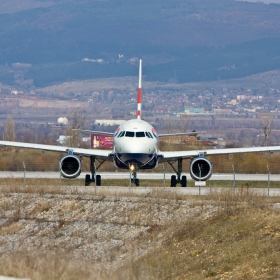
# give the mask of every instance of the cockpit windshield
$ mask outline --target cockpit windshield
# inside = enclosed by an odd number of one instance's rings
[[[121,137],[123,137],[125,133],[125,131],[121,131],[118,136],[118,138]]]
[[[152,134],[149,132],[140,131],[136,132],[132,131],[121,131],[117,136],[118,138],[126,136],[124,137],[134,137],[136,136],[138,138],[145,138],[145,137],[153,139],[154,138]]]
[[[136,132],[136,137],[145,137],[145,133],[143,132]]]
[[[134,137],[135,133],[132,131],[126,131],[125,137]]]
[[[149,138],[153,138],[152,134],[149,132],[145,132],[146,136]]]

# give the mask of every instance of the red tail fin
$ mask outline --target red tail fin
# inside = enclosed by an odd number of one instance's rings
[[[138,93],[138,97],[137,114],[137,119],[141,119],[142,111],[142,61],[140,58],[139,65],[139,78]]]

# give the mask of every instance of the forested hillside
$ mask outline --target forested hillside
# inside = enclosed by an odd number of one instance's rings
[[[106,1],[72,0],[49,1],[35,0],[24,1],[12,0],[10,1],[0,1],[0,82],[13,84],[15,79],[14,74],[13,63],[21,63],[32,64],[23,73],[25,79],[34,79],[34,86],[42,86],[67,80],[133,75],[138,71],[130,59],[134,57],[143,59],[145,63],[145,72],[151,80],[183,82],[234,78],[280,68],[280,16],[280,5],[274,4],[252,3],[218,0],[182,0],[118,1],[110,0]],[[93,62],[93,59],[102,59],[103,63]],[[88,57],[91,61],[81,61]],[[119,54],[124,55],[119,60]]]

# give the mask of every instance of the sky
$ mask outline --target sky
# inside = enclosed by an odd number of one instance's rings
[[[246,0],[246,2],[262,2],[267,4],[271,3],[275,3],[280,4],[280,0]],[[240,1],[245,1],[243,0],[237,0]]]

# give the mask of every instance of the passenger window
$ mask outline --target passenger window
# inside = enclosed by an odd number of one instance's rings
[[[136,132],[136,137],[145,137],[145,133],[143,132]]]
[[[134,135],[135,133],[130,131],[126,131],[125,137],[134,137]]]

